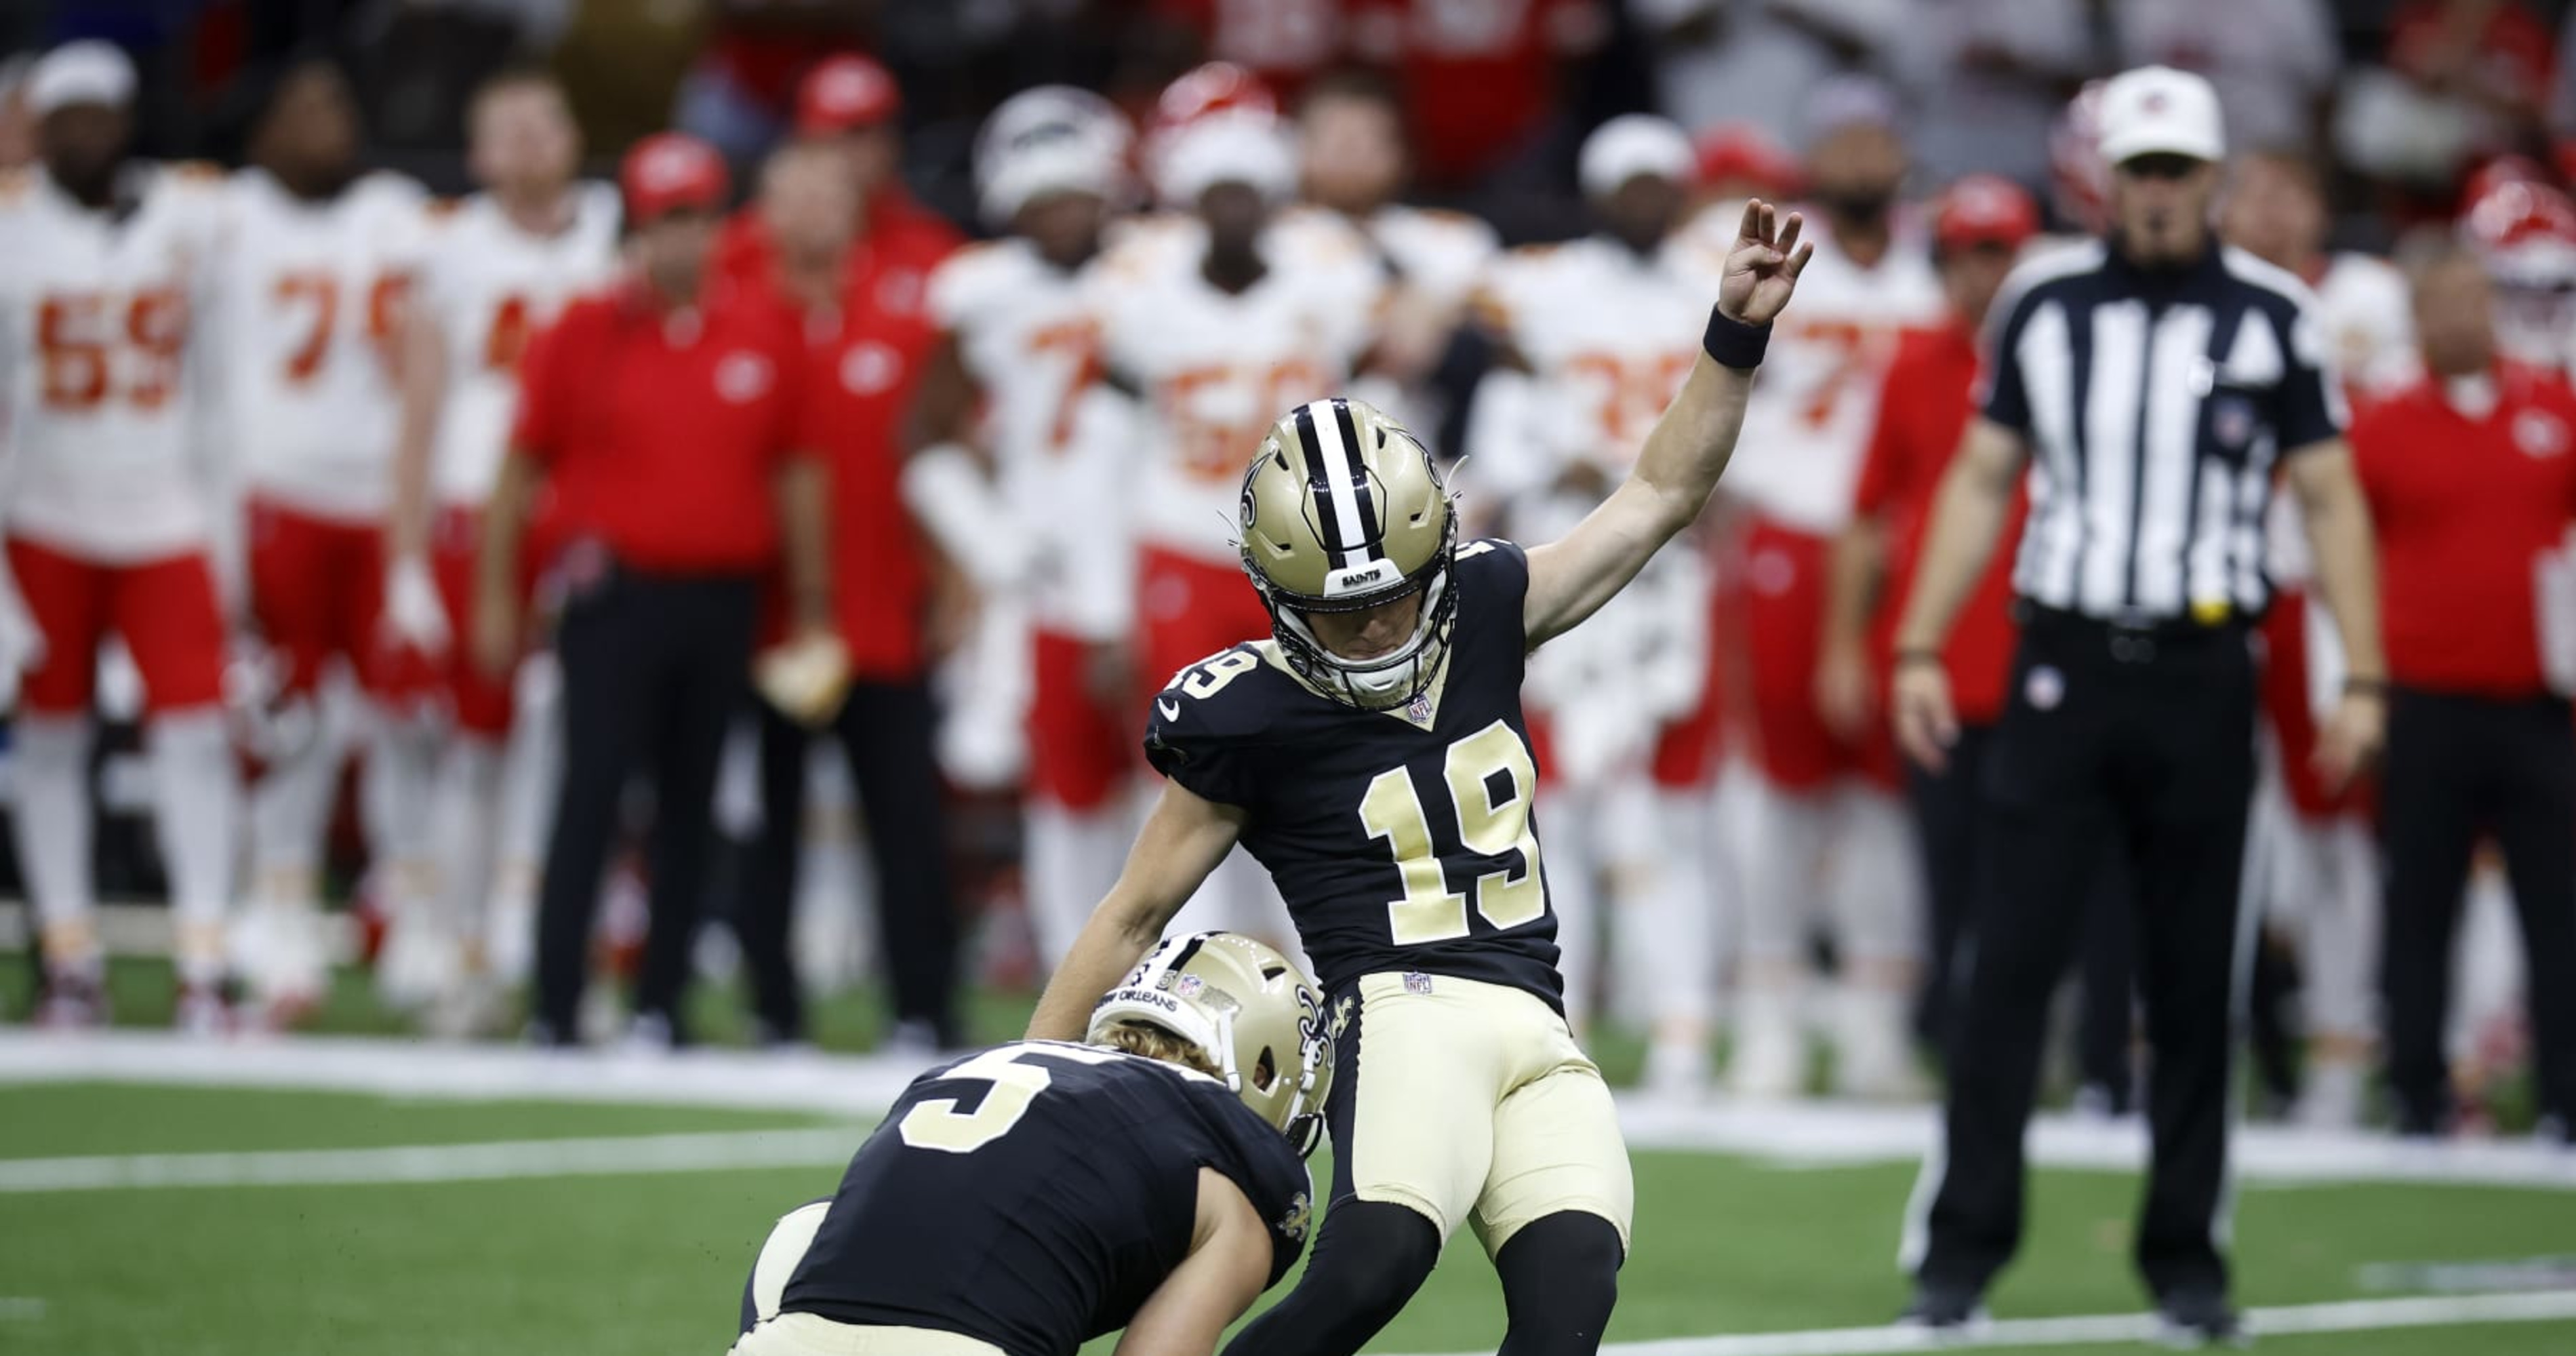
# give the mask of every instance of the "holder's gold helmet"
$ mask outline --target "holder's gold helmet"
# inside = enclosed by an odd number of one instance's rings
[[[1334,1051],[1320,993],[1293,962],[1273,947],[1241,934],[1211,932],[1165,939],[1093,1009],[1086,1041],[1103,1044],[1110,1028],[1122,1023],[1141,1023],[1165,1029],[1195,1047],[1248,1107],[1283,1132],[1302,1158],[1322,1139],[1324,1109],[1334,1069]]]
[[[1370,710],[1400,706],[1431,685],[1445,656],[1456,606],[1451,574],[1456,532],[1455,509],[1427,449],[1399,423],[1365,402],[1337,397],[1303,404],[1275,422],[1256,453],[1244,479],[1240,515],[1242,564],[1268,610],[1284,660],[1307,682],[1330,697]],[[1305,619],[1310,613],[1363,611],[1419,591],[1424,599],[1412,638],[1389,653],[1359,661],[1336,656],[1319,643]]]

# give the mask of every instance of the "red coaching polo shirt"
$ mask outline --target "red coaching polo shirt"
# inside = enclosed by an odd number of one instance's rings
[[[2537,629],[2535,566],[2542,553],[2557,548],[2576,513],[2576,394],[2555,374],[2509,365],[2496,375],[2497,404],[2481,418],[2455,408],[2438,379],[2428,380],[2358,414],[2348,436],[2378,536],[2386,653],[2392,680],[2400,685],[2450,693],[2518,698],[2544,690]]]
[[[863,251],[853,256],[837,311],[804,316],[808,394],[805,444],[823,458],[831,487],[833,593],[837,625],[858,677],[898,681],[919,676],[928,665],[924,626],[930,585],[929,548],[902,498],[903,431],[917,382],[938,331],[926,310],[920,276],[933,260]]]
[[[850,245],[854,271],[879,275],[888,287],[897,287],[908,273],[922,286],[933,266],[964,243],[964,237],[943,217],[914,200],[899,184],[888,184],[870,197],[860,232]],[[715,272],[739,285],[763,289],[770,285],[776,266],[776,245],[756,205],[737,211],[723,226],[716,249]]]
[[[1889,578],[1872,637],[1884,656],[1892,651],[1894,631],[1909,593],[1939,484],[1962,439],[1971,413],[1979,360],[1974,336],[1965,326],[1955,325],[1906,332],[1886,378],[1878,418],[1855,491],[1856,511],[1890,524]],[[2012,556],[2027,508],[2026,494],[2017,490],[1995,554],[1945,642],[1944,658],[1960,720],[1983,725],[1999,719],[2004,708],[2017,632],[2010,616]]]
[[[667,311],[632,282],[572,303],[525,353],[516,443],[547,469],[563,540],[599,539],[627,566],[661,573],[752,573],[772,567],[778,552],[774,473],[803,428],[803,348],[789,314],[761,294],[726,289],[705,307]]]

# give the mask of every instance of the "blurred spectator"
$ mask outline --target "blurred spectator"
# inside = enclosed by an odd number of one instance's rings
[[[2555,53],[2547,28],[2516,0],[2413,0],[2394,15],[2383,57],[2384,69],[2364,68],[2348,77],[2345,105],[2339,116],[2337,146],[2345,159],[2366,174],[2427,190],[2446,189],[2473,160],[2532,147],[2540,135],[2554,75]]]
[[[1231,62],[1248,70],[1282,98],[1296,99],[1309,81],[1343,57],[1348,49],[1352,0],[1150,0],[1157,17],[1177,30],[1181,40],[1169,49],[1185,65],[1211,60]]]
[[[22,56],[0,61],[0,171],[12,170],[33,164],[37,157],[37,119],[26,97],[25,80],[33,65],[33,58]]]
[[[2556,374],[2514,366],[2501,360],[2489,284],[2474,255],[2446,251],[2417,268],[2414,311],[2428,378],[2401,397],[2364,411],[2352,429],[2352,449],[2382,542],[2391,705],[2383,798],[2387,865],[2385,978],[2390,1080],[2400,1134],[2440,1135],[2453,1109],[2444,1048],[2455,925],[2474,847],[2483,832],[2500,840],[2523,932],[2543,1134],[2564,1138],[2576,1109],[2576,851],[2576,737],[2567,700],[2544,660],[2546,618],[2534,580],[2541,564],[2561,550],[2576,512],[2576,397]]]
[[[700,56],[681,84],[673,114],[675,127],[708,140],[732,159],[759,156],[786,130],[792,115],[800,121],[816,60],[861,50],[876,6],[873,0],[703,0],[714,10]]]
[[[1470,290],[1499,247],[1495,231],[1483,221],[1461,213],[1412,207],[1397,202],[1411,170],[1400,101],[1391,86],[1364,72],[1329,77],[1312,88],[1300,107],[1301,182],[1306,201],[1338,217],[1368,240],[1402,284],[1382,327],[1378,351],[1382,375],[1359,393],[1437,448],[1455,448],[1450,415],[1472,385],[1476,365],[1463,358],[1442,368]]]
[[[1878,72],[1907,27],[1912,9],[1901,0],[1635,0],[1636,10],[1651,32],[1663,110],[1686,129],[1696,131],[1724,121],[1745,121],[1766,128],[1776,140],[1803,148],[1800,114],[1809,91],[1826,76],[1845,71]]]
[[[55,47],[30,72],[26,98],[39,122],[40,164],[0,218],[0,343],[8,353],[10,493],[6,507],[7,636],[0,658],[19,686],[10,733],[15,844],[45,964],[41,1024],[72,1027],[103,1025],[109,1015],[92,846],[93,730],[101,648],[113,632],[142,676],[155,821],[169,880],[180,1030],[210,1036],[228,1027],[226,926],[236,884],[239,797],[224,694],[225,622],[219,610],[211,530],[224,499],[199,451],[198,424],[213,401],[195,376],[221,342],[204,310],[186,304],[212,284],[210,258],[222,239],[220,179],[199,167],[160,167],[132,155],[137,71],[121,49],[90,39]]]
[[[2495,185],[2469,204],[2457,227],[2494,283],[2498,342],[2508,360],[2565,372],[2576,362],[2576,204],[2558,189],[2536,181],[2510,180]]]
[[[670,133],[639,143],[623,164],[631,271],[615,285],[577,300],[529,348],[517,427],[491,499],[477,575],[474,654],[487,674],[506,673],[518,656],[520,538],[542,489],[568,543],[559,557],[565,595],[556,643],[564,677],[564,769],[540,901],[533,1037],[541,1044],[575,1044],[592,931],[620,803],[632,772],[648,776],[657,800],[649,848],[651,914],[630,1039],[650,1049],[685,1043],[681,1008],[713,831],[710,800],[726,724],[739,705],[750,662],[760,577],[785,562],[794,632],[811,636],[831,627],[819,467],[797,449],[812,446],[802,345],[789,315],[770,298],[728,287],[709,267],[727,186],[721,159],[707,143]]]
[[[1804,171],[1796,156],[1758,124],[1728,121],[1702,129],[1693,142],[1697,167],[1689,216],[1695,219],[1714,212],[1716,220],[1740,216],[1743,203],[1754,196],[1777,202],[1793,200],[1804,192]]]
[[[836,155],[861,204],[854,220],[854,238],[868,241],[862,265],[886,270],[881,285],[901,295],[889,295],[884,303],[907,309],[918,305],[918,289],[930,266],[962,242],[957,229],[910,197],[899,174],[903,148],[900,92],[886,68],[868,56],[853,54],[826,59],[806,74],[796,94],[795,138],[827,148]],[[728,223],[717,247],[717,268],[726,276],[743,282],[764,283],[771,270],[774,247],[763,214],[747,210]]]
[[[2079,82],[2101,63],[2085,0],[1929,0],[1911,7],[1908,43],[1899,54],[1900,75],[1919,114],[1912,140],[1920,167],[1935,180],[1947,183],[1974,172],[1996,173],[2027,186],[2040,185],[2047,170],[2047,129]]]
[[[475,628],[475,578],[485,508],[506,449],[524,349],[573,297],[609,277],[617,258],[620,205],[613,187],[577,178],[581,140],[558,86],[542,72],[519,68],[489,80],[469,102],[467,162],[481,190],[435,219],[405,303],[399,369],[401,404],[384,592],[386,621],[444,716],[441,764],[430,819],[440,882],[428,909],[406,909],[399,891],[376,976],[378,992],[399,1006],[449,998],[460,1011],[476,1005],[486,976],[507,986],[526,978],[534,947],[536,895],[557,770],[555,683],[517,684],[515,671],[488,677],[460,641]],[[479,958],[480,976],[463,964]]]
[[[2003,279],[2039,226],[2036,202],[2008,179],[1977,175],[1949,187],[1934,214],[1935,259],[1949,313],[1942,323],[1907,332],[1886,373],[1873,432],[1854,493],[1854,515],[1835,543],[1815,690],[1817,708],[1826,725],[1847,741],[1860,744],[1879,728],[1897,615],[1908,590],[1935,492],[1968,424],[1979,367],[1978,339]],[[1915,1030],[1936,1046],[1976,867],[1978,818],[1976,808],[1987,746],[2004,707],[2016,634],[2011,618],[2011,560],[2000,552],[1990,563],[1941,653],[1954,685],[1961,730],[1945,769],[1908,768],[1907,788],[1923,851],[1930,941]],[[2027,498],[2016,493],[2002,532],[2017,540]]]
[[[2116,5],[2117,56],[2123,66],[2164,65],[2200,73],[2218,89],[2229,140],[2243,146],[2309,147],[2316,144],[2323,104],[2331,91],[2341,56],[2325,0],[2159,0]]]
[[[1836,1088],[1859,1097],[1903,1098],[1918,1088],[1908,1031],[1922,948],[1921,883],[1899,761],[1882,728],[1848,740],[1825,723],[1814,702],[1831,542],[1848,522],[1885,375],[1906,327],[1936,323],[1946,310],[1926,241],[1897,209],[1909,162],[1898,108],[1886,87],[1864,76],[1836,76],[1804,95],[1809,221],[1817,252],[1799,282],[1798,311],[1782,316],[1744,419],[1745,446],[1799,448],[1798,456],[1748,457],[1730,466],[1725,488],[1746,512],[1721,570],[1723,647],[1742,664],[1742,682],[1729,688],[1730,746],[1748,750],[1742,777],[1729,777],[1743,812],[1725,816],[1744,877],[1736,1032],[1730,1083],[1739,1095],[1774,1098],[1801,1094],[1807,1083],[1806,999],[1819,930],[1834,938],[1836,968],[1830,1020]]]
[[[1352,47],[1358,57],[1385,70],[1405,96],[1422,185],[1435,191],[1465,191],[1531,147],[1562,102],[1561,63],[1596,52],[1608,32],[1603,0],[1528,0],[1507,4],[1459,4],[1451,0],[1348,0]]]
[[[2268,868],[2257,886],[2272,934],[2253,981],[2255,1049],[2275,1094],[2300,1097],[2296,1113],[2305,1124],[2349,1127],[2360,1118],[2377,1017],[2373,968],[2379,948],[2378,874],[2369,818],[2373,803],[2368,786],[2329,787],[2315,765],[2318,732],[2341,691],[2346,665],[2331,615],[2308,588],[2314,570],[2292,498],[2273,501],[2267,568],[2276,590],[2264,621],[2263,713],[2273,735],[2273,764],[2259,792],[2258,857]],[[2327,205],[2314,158],[2294,151],[2256,151],[2237,157],[2221,207],[2220,230],[2225,241],[2299,277],[2315,292],[2315,314],[2338,376],[2355,396],[2384,397],[2415,382],[2419,372],[2406,285],[2395,269],[2377,257],[2327,250]],[[2306,1046],[2302,1080],[2289,1078],[2288,1021],[2276,1022],[2269,961],[2295,937],[2300,952]]]
[[[2067,104],[2049,128],[2047,146],[2049,161],[2048,206],[2058,228],[2084,235],[2100,235],[2108,226],[2109,167],[2099,152],[2101,98],[2106,81],[2087,81]]]
[[[1604,916],[1651,937],[1636,1015],[1652,1028],[1645,1079],[1658,1090],[1692,1096],[1707,1087],[1716,957],[1705,853],[1675,849],[1701,831],[1713,761],[1713,711],[1703,709],[1709,666],[1707,562],[1702,552],[1664,551],[1582,631],[1552,642],[1530,660],[1527,698],[1543,762],[1537,804],[1551,826],[1549,884],[1558,917],[1567,1016],[1579,1030],[1589,1017]],[[1709,291],[1685,227],[1694,149],[1676,124],[1640,113],[1610,120],[1585,141],[1577,177],[1597,229],[1580,241],[1514,250],[1492,266],[1478,307],[1501,347],[1505,367],[1480,390],[1472,453],[1508,502],[1507,534],[1521,540],[1554,540],[1591,512],[1631,469],[1649,430],[1692,370],[1697,309]],[[1615,684],[1621,700],[1599,700]]]
[[[1133,603],[1124,555],[1125,475],[1135,448],[1125,437],[1091,435],[1085,415],[1117,417],[1133,405],[1092,382],[1094,357],[1081,271],[1098,255],[1116,203],[1126,195],[1131,129],[1106,100],[1082,90],[1044,85],[1005,101],[978,135],[976,167],[986,221],[1007,228],[1005,239],[949,256],[931,276],[928,306],[941,333],[926,364],[913,414],[906,494],[926,527],[987,595],[990,616],[1024,615],[1026,633],[1001,661],[1027,670],[1024,890],[1039,960],[1049,969],[1064,955],[1121,868],[1134,829],[1128,805],[1138,771],[1128,657]],[[975,464],[977,442],[993,464],[990,478]]]
[[[940,778],[931,747],[937,721],[927,683],[928,562],[898,485],[903,472],[902,423],[935,334],[918,279],[895,289],[853,228],[860,199],[844,160],[830,145],[808,141],[775,154],[764,174],[758,210],[776,247],[769,284],[801,315],[808,352],[808,441],[828,476],[835,628],[851,677],[841,698],[792,714],[768,700],[758,704],[763,825],[745,876],[742,929],[764,1044],[804,1042],[802,1003],[787,948],[789,912],[796,897],[811,732],[828,732],[842,745],[867,823],[878,887],[875,896],[894,996],[897,1046],[923,1053],[954,1047],[961,1039],[954,1007],[957,926],[947,872]]]
[[[1363,240],[1334,221],[1282,215],[1297,185],[1296,153],[1285,129],[1264,111],[1218,110],[1169,132],[1153,162],[1157,195],[1176,210],[1156,227],[1141,228],[1087,267],[1085,285],[1107,383],[1136,395],[1151,415],[1132,447],[1139,672],[1150,680],[1177,672],[1216,651],[1268,634],[1270,616],[1246,581],[1231,525],[1239,504],[1245,449],[1257,447],[1278,411],[1345,389],[1373,344],[1387,277]],[[1238,852],[1207,881],[1172,926],[1185,929],[1229,928],[1283,940],[1294,937],[1275,888],[1250,857]]]

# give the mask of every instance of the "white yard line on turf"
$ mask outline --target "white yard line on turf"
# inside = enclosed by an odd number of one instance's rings
[[[0,1193],[187,1187],[302,1186],[449,1182],[574,1175],[651,1174],[763,1168],[843,1166],[862,1136],[855,1128],[724,1132],[321,1150],[126,1155],[0,1160]]]
[[[1886,1353],[2018,1348],[2065,1345],[2113,1345],[2155,1340],[2159,1328],[2152,1314],[2123,1314],[1994,1321],[1963,1340],[1892,1326],[1765,1333],[1606,1344],[1604,1356],[1881,1356]],[[2339,1333],[2491,1323],[2576,1320],[2576,1290],[2531,1293],[2368,1300],[2256,1309],[2247,1314],[2249,1326],[2258,1336]]]
[[[297,1038],[202,1042],[159,1033],[123,1031],[69,1037],[20,1030],[0,1032],[0,1083],[94,1081],[327,1090],[401,1097],[574,1101],[812,1111],[872,1117],[889,1105],[928,1061],[875,1056],[771,1055],[735,1050],[695,1050],[675,1056],[571,1055],[514,1047],[375,1038]],[[1740,1154],[1800,1167],[1916,1162],[1936,1129],[1932,1109],[1807,1103],[1776,1106],[1684,1102],[1628,1094],[1619,1100],[1623,1128],[1633,1148]],[[2384,1136],[2249,1125],[2234,1140],[2235,1169],[2247,1184],[2281,1187],[2357,1181],[2506,1186],[2576,1191],[2576,1153],[2521,1141],[2403,1143]],[[2145,1160],[2145,1133],[2139,1121],[2103,1122],[2051,1114],[2035,1121],[2028,1139],[2031,1162],[2059,1168],[2130,1172]]]

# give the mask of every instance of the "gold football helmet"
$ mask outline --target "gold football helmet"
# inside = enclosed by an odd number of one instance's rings
[[[1450,573],[1457,537],[1454,506],[1426,447],[1399,423],[1365,402],[1336,397],[1299,406],[1274,423],[1246,471],[1240,509],[1241,563],[1268,610],[1284,660],[1309,684],[1331,697],[1368,710],[1401,706],[1431,685],[1446,654],[1457,603]],[[1360,660],[1336,656],[1319,642],[1305,619],[1310,613],[1364,611],[1419,591],[1424,599],[1413,637],[1387,654]]]
[[[1286,1135],[1301,1157],[1311,1153],[1322,1137],[1324,1109],[1334,1069],[1334,1051],[1320,993],[1294,963],[1273,947],[1239,933],[1211,932],[1165,939],[1093,1009],[1086,1041],[1101,1045],[1110,1029],[1122,1023],[1141,1023],[1169,1031],[1199,1050],[1239,1099]]]

